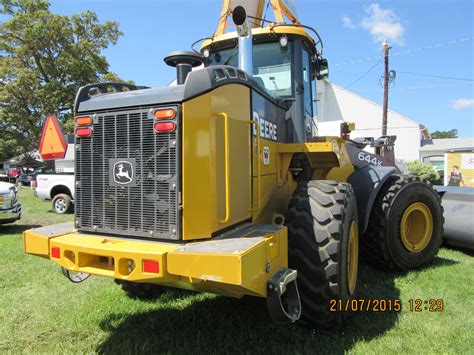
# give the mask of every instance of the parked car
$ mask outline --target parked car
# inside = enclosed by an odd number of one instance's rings
[[[18,180],[21,184],[25,186],[30,186],[31,182],[36,180],[36,178],[39,174],[43,174],[48,172],[52,169],[48,169],[44,167],[40,167],[35,169],[32,172],[24,173],[20,175]]]
[[[21,211],[22,213],[21,205],[18,201],[17,196],[17,187],[10,183],[4,182],[0,182],[0,224],[12,223],[21,218]]]
[[[73,206],[75,189],[74,180],[74,174],[41,174],[37,175],[35,182],[35,195],[46,200],[52,200],[52,209],[55,213],[62,214],[70,212]]]
[[[10,168],[8,172],[8,178],[9,182],[17,184],[16,183],[18,178],[19,178],[21,171],[21,169],[17,167],[15,168]]]

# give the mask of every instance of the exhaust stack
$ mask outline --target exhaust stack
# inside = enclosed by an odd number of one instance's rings
[[[248,21],[247,15],[245,10],[242,6],[238,6],[234,8],[232,15],[233,21],[237,28],[239,53],[238,60],[239,68],[244,71],[249,75],[253,75],[252,46],[253,48],[251,27]]]

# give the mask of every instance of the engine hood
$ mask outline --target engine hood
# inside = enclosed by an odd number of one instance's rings
[[[163,103],[175,103],[182,102],[184,97],[184,85],[180,85],[178,86],[169,86],[165,87],[136,90],[116,93],[104,94],[95,96],[86,101],[79,103],[78,112],[90,112],[121,108],[126,107],[146,106]]]
[[[10,193],[10,189],[16,187],[13,184],[4,182],[0,182],[0,194],[6,194]]]
[[[83,113],[134,107],[144,107],[152,105],[169,104],[179,103],[196,97],[223,85],[238,83],[252,88],[277,104],[282,105],[282,103],[259,82],[241,70],[230,66],[221,65],[194,70],[187,77],[185,84],[181,85],[168,86],[159,88],[148,88],[114,93],[100,94],[81,100],[76,98],[76,113]],[[93,88],[94,85],[79,89],[78,97],[86,97],[80,91],[84,89]]]

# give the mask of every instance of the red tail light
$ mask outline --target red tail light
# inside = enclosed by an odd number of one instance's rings
[[[60,248],[58,247],[52,247],[51,250],[51,257],[59,259],[60,257]]]
[[[153,273],[159,273],[159,261],[145,260],[143,262],[143,270],[144,272]]]
[[[90,137],[92,135],[93,131],[91,128],[81,128],[76,130],[76,137],[82,138],[85,137]]]
[[[157,133],[166,132],[171,132],[175,130],[176,128],[176,126],[174,122],[157,122],[156,124],[155,122],[154,128]]]
[[[35,190],[38,186],[38,179],[36,178],[35,177],[34,184]]]

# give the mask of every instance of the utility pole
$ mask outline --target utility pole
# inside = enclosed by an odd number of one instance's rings
[[[384,67],[385,65],[384,71],[383,86],[384,90],[383,99],[383,110],[382,131],[382,136],[387,135],[387,125],[388,103],[388,97],[389,75],[389,52],[390,48],[386,40],[382,44],[382,48],[384,51]]]

